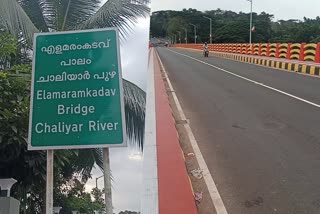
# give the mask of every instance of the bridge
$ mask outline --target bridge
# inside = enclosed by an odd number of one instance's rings
[[[281,45],[251,45],[251,52],[247,52],[247,46],[235,45],[211,46],[210,56],[206,58],[202,57],[201,45],[186,44],[168,48],[158,48],[150,50],[150,60],[148,76],[146,136],[146,142],[144,162],[144,196],[142,204],[142,213],[148,214],[205,213],[243,213],[247,214],[294,213],[318,213],[320,208],[320,174],[318,169],[320,165],[320,111],[319,44],[305,47],[308,44],[300,44],[298,53],[293,48],[299,45],[287,44],[285,51],[280,51]],[[199,185],[190,170],[200,168],[202,175],[200,179],[205,185]],[[199,192],[203,193],[201,202],[197,201]],[[192,166],[192,159],[197,163]],[[269,50],[275,47],[275,51]]]

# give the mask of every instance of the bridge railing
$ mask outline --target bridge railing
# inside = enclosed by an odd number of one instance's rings
[[[249,55],[269,57],[280,58],[291,60],[309,61],[313,62],[320,63],[320,43],[308,43],[310,44],[304,43],[254,43],[252,44],[240,43],[228,44],[209,44],[209,50],[212,51],[231,53]],[[174,47],[190,48],[195,49],[202,49],[203,44],[175,44]]]

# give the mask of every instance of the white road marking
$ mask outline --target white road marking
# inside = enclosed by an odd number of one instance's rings
[[[320,108],[320,105],[302,98],[291,94],[278,89],[272,87],[258,82],[245,77],[234,73],[230,71],[228,71],[224,69],[213,65],[195,58],[172,50],[168,49],[170,51],[177,54],[184,56],[193,60],[209,66],[229,74],[235,76],[239,78],[255,84],[260,85],[260,86],[271,90],[277,92],[295,99],[311,105],[316,107]]]
[[[188,137],[190,141],[200,168],[203,172],[203,176],[209,192],[211,198],[217,214],[228,214],[222,199],[219,193],[216,185],[213,179],[207,166],[200,150],[197,142],[194,136],[190,126],[187,122],[184,126],[186,130]],[[172,93],[173,98],[179,114],[179,118],[182,120],[186,120],[186,117],[183,111],[179,101],[175,93]],[[158,54],[159,53],[157,53],[159,61],[164,73],[170,89],[170,91],[174,91],[171,83],[166,71],[160,58]]]

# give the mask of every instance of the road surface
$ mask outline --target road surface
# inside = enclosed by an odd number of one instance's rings
[[[303,75],[214,57],[205,58],[198,53],[180,49],[156,48],[168,74],[186,116],[190,121],[190,125],[229,214],[320,214],[320,78]]]

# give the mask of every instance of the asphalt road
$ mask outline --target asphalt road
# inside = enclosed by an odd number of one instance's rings
[[[190,121],[190,125],[229,214],[320,214],[320,209],[320,78],[307,76],[214,57],[205,58],[199,53],[178,49],[157,48],[158,52],[186,115]],[[215,67],[204,64],[187,56],[203,61]]]

